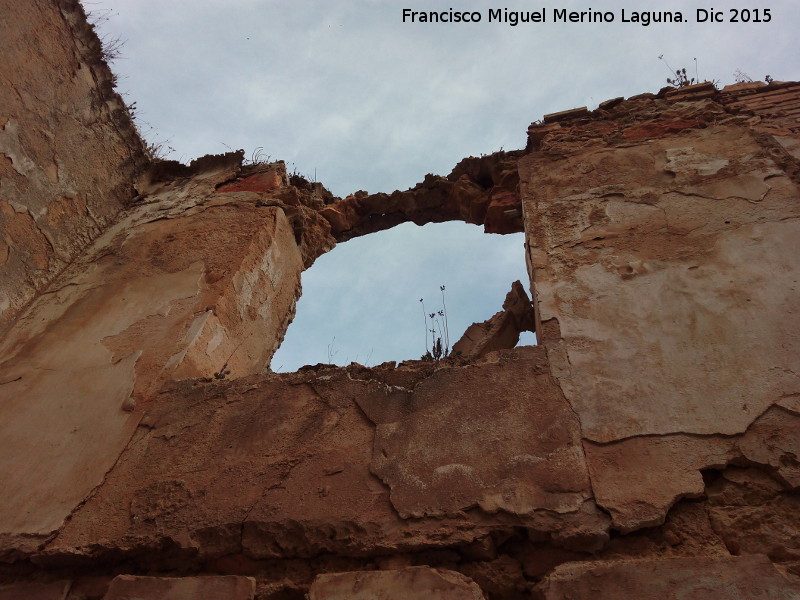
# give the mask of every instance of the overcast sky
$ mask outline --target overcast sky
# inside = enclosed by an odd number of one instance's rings
[[[249,157],[256,149],[321,182],[339,197],[361,189],[382,193],[412,187],[428,173],[446,175],[462,157],[524,147],[526,126],[548,113],[586,105],[592,108],[609,98],[659,91],[670,73],[660,55],[674,68],[686,67],[688,75],[730,84],[738,70],[754,79],[799,80],[800,72],[800,1],[779,0],[751,5],[750,22],[732,23],[732,8],[746,8],[747,3],[712,3],[722,22],[697,22],[697,11],[711,4],[678,0],[646,3],[649,11],[681,13],[686,23],[622,23],[622,12],[644,11],[643,2],[527,2],[513,3],[410,1],[403,3],[378,1],[196,0],[84,0],[105,39],[126,41],[112,67],[119,77],[119,91],[137,106],[137,119],[147,139],[175,149],[168,157],[186,162],[200,155],[244,148]],[[526,279],[521,236],[479,235],[481,229],[460,223],[417,228],[411,224],[341,244],[305,273],[297,318],[272,366],[281,371],[328,360],[330,345],[333,363],[374,363],[418,357],[425,351],[420,296],[438,310],[439,285],[445,284],[454,340],[470,322],[484,320],[498,310],[513,279]],[[403,23],[403,8],[418,11],[471,11],[482,15],[479,23]],[[545,23],[489,22],[489,10],[545,11]],[[615,22],[554,23],[555,10],[611,12]]]

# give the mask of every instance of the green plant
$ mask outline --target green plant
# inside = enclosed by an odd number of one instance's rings
[[[165,141],[145,142],[145,149],[147,154],[151,160],[165,160],[168,155],[175,151],[173,147],[169,145],[170,140],[163,140]]]
[[[144,144],[146,153],[149,159],[153,161],[164,160],[176,150],[170,144],[172,140],[168,139],[163,140],[157,139],[151,142],[147,141],[147,137],[152,137],[156,131],[154,126],[147,122],[142,120],[138,112],[137,102],[134,101],[128,104],[126,101],[126,108],[132,122]]]
[[[423,313],[425,328],[425,342],[426,352],[421,356],[421,360],[433,360],[438,361],[447,357],[450,353],[449,329],[445,297],[445,286],[440,284],[440,289],[442,300],[442,308],[436,312],[428,313],[426,312],[423,298],[420,298]],[[430,345],[429,343],[428,334],[430,334]]]
[[[110,63],[120,58],[122,54],[121,50],[127,41],[117,37],[112,37],[108,35],[104,35],[101,39],[101,48],[102,56],[106,63]]]
[[[672,75],[672,77],[666,79],[667,83],[672,86],[680,88],[692,85],[698,82],[699,77],[694,77],[690,78],[687,74],[686,68],[678,69],[676,70],[671,67],[668,62],[664,59],[663,54],[658,56],[658,59],[663,61],[665,65],[669,70]],[[694,58],[696,73],[697,75],[697,59]]]
[[[224,380],[231,372],[228,368],[228,363],[227,360],[221,369],[213,374],[214,379],[220,380]]]
[[[334,335],[330,343],[327,347],[327,357],[328,359],[327,364],[333,364],[333,357],[339,352],[334,349],[335,337]]]
[[[241,340],[231,353],[219,371],[213,373],[213,378],[217,380],[224,380],[227,376],[231,374],[231,370],[228,367],[228,365],[233,356],[247,339],[247,338]]]
[[[685,67],[684,69],[678,69],[675,73],[675,79],[667,78],[666,82],[675,87],[682,88],[696,83],[696,78],[688,78]]]
[[[293,185],[302,189],[309,189],[310,186],[317,183],[316,172],[316,167],[314,170],[314,175],[311,179],[307,176],[302,174],[298,169],[295,163],[291,163],[292,167],[292,171],[288,174],[290,183]]]
[[[86,21],[97,34],[101,45],[101,54],[106,63],[110,63],[120,58],[122,48],[127,41],[119,37],[106,34],[100,36],[98,30],[114,16],[112,8],[86,11]]]
[[[245,164],[250,165],[262,165],[269,164],[271,160],[271,156],[264,153],[263,147],[257,147],[253,151],[249,160],[244,160]]]
[[[87,11],[86,16],[87,21],[92,28],[97,28],[109,21],[113,15],[113,9],[107,8],[105,9],[98,9]]]

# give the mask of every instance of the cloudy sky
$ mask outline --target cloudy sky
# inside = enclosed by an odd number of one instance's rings
[[[511,3],[415,1],[181,0],[83,0],[106,41],[124,40],[120,58],[113,63],[123,95],[137,106],[137,119],[148,141],[174,149],[168,157],[186,162],[197,156],[241,148],[285,160],[289,168],[323,183],[339,197],[361,189],[379,193],[412,187],[428,173],[447,174],[462,157],[524,147],[526,126],[545,114],[585,105],[593,108],[605,99],[659,91],[671,73],[663,60],[701,79],[733,84],[737,71],[754,79],[800,80],[800,1],[780,0],[750,5],[749,22],[732,23],[733,9],[747,8],[747,3],[713,3],[719,22],[698,22],[698,9],[710,10],[712,3],[665,0],[646,3],[650,13],[679,12],[686,23],[622,23],[645,3],[580,1]],[[440,308],[439,285],[445,285],[452,338],[457,338],[469,323],[486,319],[498,310],[513,279],[525,279],[521,236],[484,235],[474,226],[455,223],[422,227],[407,225],[347,242],[321,258],[303,275],[304,297],[272,368],[285,371],[320,361],[369,363],[420,357],[425,349],[420,296],[431,310]],[[481,14],[479,23],[403,23],[403,8],[413,11],[467,11]],[[489,20],[489,10],[544,11],[546,22],[511,24]],[[554,10],[610,12],[614,22],[553,22]]]

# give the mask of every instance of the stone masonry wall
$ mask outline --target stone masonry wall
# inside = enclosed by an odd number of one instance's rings
[[[101,44],[88,24],[78,0],[0,0],[2,56],[0,63],[0,332],[5,332],[15,316],[114,220],[118,212],[135,197],[134,179],[146,161],[144,149],[121,98],[112,90],[112,74],[102,59]]]

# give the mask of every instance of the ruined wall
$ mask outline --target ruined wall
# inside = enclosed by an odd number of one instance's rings
[[[410,191],[334,198],[320,185],[287,175],[282,163],[242,166],[241,152],[152,166],[122,210],[28,307],[0,343],[0,598],[118,599],[127,598],[333,599],[337,598],[604,599],[621,598],[800,598],[800,541],[797,271],[800,84],[715,89],[707,85],[603,103],[597,111],[569,110],[531,126],[526,150],[463,160],[447,178],[430,175]],[[339,242],[408,221],[420,223],[456,218],[483,224],[488,231],[525,231],[530,282],[513,285],[500,313],[467,331],[459,358],[364,367],[310,366],[286,375],[264,371],[294,312],[302,270]],[[536,329],[541,346],[513,348],[519,329]]]
[[[665,509],[679,496],[703,492],[698,470],[748,457],[729,436],[742,436],[757,423],[771,419],[792,423],[798,417],[800,324],[796,312],[800,274],[800,212],[797,176],[783,167],[797,162],[776,140],[797,136],[746,115],[732,116],[721,103],[710,99],[656,101],[646,97],[612,106],[604,117],[531,128],[538,149],[519,161],[523,200],[542,334],[554,373],[580,420],[597,496],[619,530],[625,531],[662,522]],[[605,470],[622,470],[661,474],[667,481],[636,477],[621,490],[618,478],[605,484]],[[689,464],[681,464],[673,450],[693,443],[697,447]],[[791,468],[781,475],[789,482],[796,476]]]
[[[17,321],[0,344],[0,443],[5,449],[0,469],[0,501],[7,508],[0,516],[0,531],[33,543],[57,529],[74,508],[100,482],[130,438],[142,416],[140,410],[167,380],[192,377],[221,378],[262,372],[281,340],[299,295],[303,257],[291,225],[281,207],[264,205],[255,192],[226,192],[215,189],[239,171],[241,154],[230,154],[197,166],[190,178],[149,184],[150,194],[101,235]],[[277,195],[287,183],[283,164],[263,169],[267,188]]]
[[[50,1],[2,0],[0,4],[0,35],[3,59],[0,63],[0,332],[4,332],[20,310],[113,221],[119,210],[134,198],[134,178],[145,162],[144,149],[120,97],[112,90],[112,74],[102,60],[101,44],[92,31],[77,0]]]

